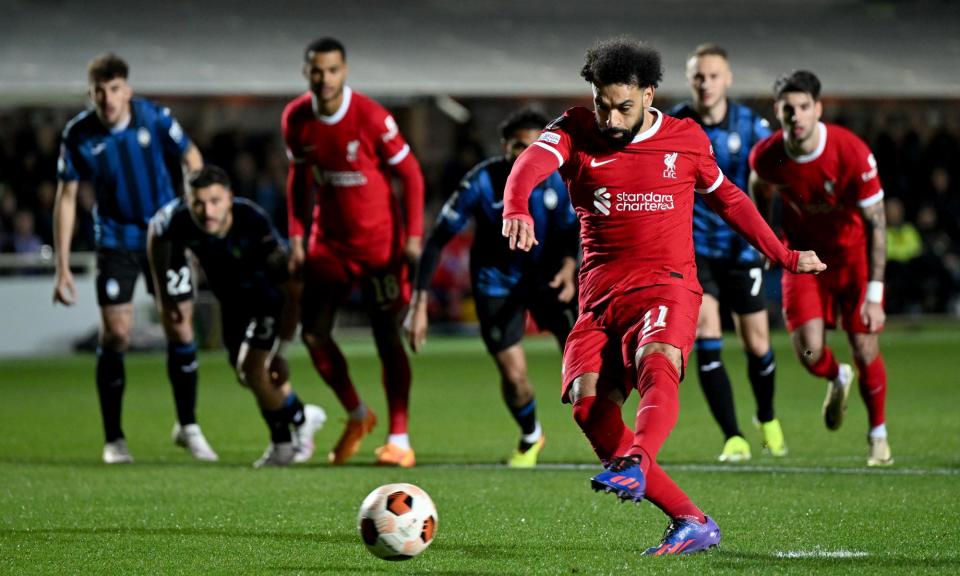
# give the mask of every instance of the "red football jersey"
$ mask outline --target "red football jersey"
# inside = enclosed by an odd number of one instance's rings
[[[348,256],[361,259],[370,254],[381,254],[386,247],[400,245],[404,232],[400,220],[400,205],[391,187],[388,167],[400,164],[411,152],[392,116],[374,100],[345,86],[343,102],[338,111],[329,117],[317,112],[313,94],[308,92],[289,103],[282,116],[282,131],[291,161],[307,164],[316,190],[311,241],[322,239]],[[303,235],[303,217],[290,210],[290,235]],[[293,206],[304,205],[294,201]]]
[[[775,261],[795,271],[799,254],[787,250],[767,227],[751,202],[718,168],[708,137],[694,120],[673,118],[650,107],[657,120],[624,147],[612,147],[599,131],[592,111],[576,106],[545,128],[538,141],[519,156],[506,185],[504,218],[530,219],[527,209],[529,190],[560,163],[560,172],[567,181],[571,200],[580,220],[583,257],[580,273],[581,309],[589,309],[615,293],[652,285],[676,284],[698,293],[702,292],[697,278],[692,237],[693,193],[699,192],[735,229]]]
[[[814,250],[828,266],[843,266],[850,257],[866,258],[866,229],[859,209],[883,200],[883,192],[874,156],[861,139],[843,127],[819,123],[819,147],[809,155],[793,157],[786,150],[783,131],[779,130],[756,145],[749,157],[751,167],[759,176],[778,190],[784,202],[783,225],[788,245],[793,249]]]
[[[593,111],[576,106],[546,128],[535,145],[552,153],[560,163],[560,173],[567,180],[570,197],[581,223],[583,261],[580,272],[582,304],[596,303],[612,291],[659,284],[677,284],[699,293],[692,240],[692,214],[695,188],[713,191],[724,179],[712,155],[709,141],[700,127],[691,120],[679,120],[652,109],[657,118],[652,127],[638,135],[624,148],[612,148],[599,133]]]

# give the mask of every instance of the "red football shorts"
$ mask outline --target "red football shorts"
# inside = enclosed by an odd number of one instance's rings
[[[585,373],[599,373],[598,390],[610,390],[612,386],[621,388],[626,397],[635,386],[636,377],[635,356],[639,348],[650,343],[667,343],[681,350],[684,367],[694,343],[701,295],[678,285],[654,285],[616,295],[594,308],[582,312],[567,339],[563,357],[562,400],[568,401],[568,389],[573,380]]]
[[[323,240],[310,242],[305,260],[304,273],[304,303],[313,298],[329,298],[339,300],[345,298],[356,285],[361,287],[365,303],[370,311],[400,311],[409,303],[412,291],[408,267],[401,251],[397,250],[387,258],[361,259],[347,256]]]
[[[865,298],[868,279],[868,265],[865,257],[846,261],[846,265],[832,267],[817,275],[803,274],[795,274],[784,271],[782,281],[783,313],[788,330],[792,331],[811,320],[822,318],[826,328],[836,328],[837,312],[839,308],[843,329],[849,333],[869,333],[867,326],[861,321],[860,310]]]

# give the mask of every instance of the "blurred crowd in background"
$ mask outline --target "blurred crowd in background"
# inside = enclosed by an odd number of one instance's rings
[[[848,126],[864,139],[875,152],[886,196],[888,234],[887,309],[889,314],[948,313],[960,316],[960,103],[935,101],[825,100],[825,119]],[[270,214],[280,232],[286,234],[286,156],[279,133],[279,119],[285,98],[187,98],[157,99],[169,105],[208,161],[229,171],[235,193],[259,203]],[[0,253],[49,254],[53,239],[53,213],[60,134],[66,122],[79,111],[79,107],[0,107]],[[459,102],[471,112],[468,119],[446,116],[430,98],[385,102],[391,107],[422,165],[427,185],[427,225],[464,174],[481,159],[500,153],[497,122],[523,102],[512,99],[463,99]],[[470,317],[468,257],[469,236],[449,244],[435,280],[434,317],[455,321]],[[94,190],[86,183],[80,187],[74,251],[94,250]],[[550,116],[572,105],[590,103],[552,98],[534,102]],[[746,101],[761,112],[772,111],[769,100]],[[672,99],[658,97],[658,107],[667,109]],[[7,268],[2,274],[16,273]]]

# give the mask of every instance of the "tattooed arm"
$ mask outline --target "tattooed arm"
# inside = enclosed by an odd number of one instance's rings
[[[866,297],[860,311],[862,320],[871,332],[877,332],[883,327],[885,320],[885,314],[883,308],[883,288],[886,260],[886,224],[884,203],[882,200],[861,208],[861,213],[867,229],[868,283]]]

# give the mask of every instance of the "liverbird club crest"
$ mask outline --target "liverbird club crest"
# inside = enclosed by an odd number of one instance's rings
[[[665,168],[663,172],[663,177],[666,178],[677,179],[675,164],[677,160],[678,154],[679,153],[675,152],[673,153],[664,154],[664,160]]]

